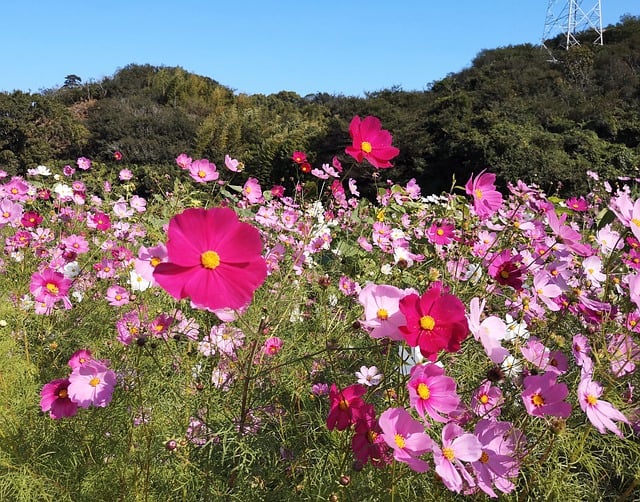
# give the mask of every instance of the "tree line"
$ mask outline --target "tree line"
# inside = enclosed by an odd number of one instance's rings
[[[416,178],[426,193],[450,189],[452,176],[462,183],[474,172],[486,169],[496,173],[501,182],[518,179],[539,184],[548,191],[566,195],[586,192],[586,170],[597,171],[601,177],[638,176],[640,161],[640,17],[624,16],[619,23],[606,29],[604,46],[591,46],[592,34],[582,33],[584,43],[569,50],[553,49],[553,58],[538,46],[522,44],[481,51],[467,68],[428,85],[424,91],[406,91],[398,87],[374,91],[359,97],[320,93],[303,96],[285,91],[269,95],[241,95],[212,79],[187,72],[182,68],[132,64],[99,81],[84,81],[77,75],[67,75],[62,86],[37,93],[0,92],[0,167],[13,174],[23,174],[28,168],[52,162],[69,162],[82,155],[110,165],[115,151],[122,152],[127,163],[138,167],[142,172],[171,173],[176,155],[183,152],[221,164],[226,153],[246,164],[245,176],[254,176],[264,183],[288,183],[293,175],[291,152],[303,149],[314,163],[327,162],[349,143],[348,125],[353,115],[377,115],[394,136],[394,143],[401,151],[391,176],[400,181]],[[363,168],[353,172],[367,186],[372,174]],[[552,48],[560,45],[561,36],[545,44]]]

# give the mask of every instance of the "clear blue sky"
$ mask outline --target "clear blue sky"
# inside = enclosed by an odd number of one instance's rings
[[[33,92],[62,85],[67,74],[76,74],[85,81],[101,79],[132,63],[183,67],[187,71],[210,77],[238,92],[269,94],[288,89],[302,95],[318,92],[357,95],[398,85],[405,90],[422,90],[429,83],[468,66],[479,51],[519,43],[539,43],[543,33],[548,0],[234,0],[185,0],[179,1],[151,0],[41,0],[7,0],[0,10],[0,91],[20,90]],[[602,0],[604,25],[617,23],[623,14],[640,15],[640,0]],[[585,4],[596,4],[591,0],[583,0]]]

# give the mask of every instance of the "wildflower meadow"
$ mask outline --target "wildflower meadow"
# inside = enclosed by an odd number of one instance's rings
[[[386,500],[637,500],[640,496],[640,382],[636,366],[640,361],[640,193],[636,179],[600,179],[598,172],[586,172],[591,191],[565,200],[517,179],[497,188],[495,175],[482,168],[445,194],[424,194],[414,180],[402,185],[393,182],[394,139],[375,116],[352,120],[349,145],[332,158],[309,160],[305,151],[291,152],[291,179],[270,187],[247,175],[242,159],[196,159],[177,151],[174,178],[150,195],[137,191],[137,166],[127,164],[126,152],[114,152],[110,164],[82,157],[73,163],[33,166],[24,177],[3,175],[0,186],[0,234],[4,245],[0,259],[0,500],[59,501],[275,500],[371,501]],[[353,169],[366,169],[376,196],[362,197]]]

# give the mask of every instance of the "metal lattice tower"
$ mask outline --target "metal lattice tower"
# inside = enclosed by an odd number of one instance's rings
[[[594,45],[604,45],[602,22],[602,13],[601,0],[549,0],[542,42],[543,46],[549,51],[554,48],[548,46],[550,39],[562,33],[564,41],[561,48],[567,49],[580,44],[576,36],[579,32],[591,30],[595,31]]]

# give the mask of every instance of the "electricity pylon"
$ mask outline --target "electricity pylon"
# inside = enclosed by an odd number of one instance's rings
[[[602,11],[601,0],[549,0],[548,5],[544,30],[542,44],[551,54],[551,50],[558,47],[548,47],[550,40],[560,34],[564,35],[561,47],[567,50],[576,45],[581,45],[576,35],[580,32],[591,30],[595,32],[593,45],[604,45],[602,22]]]

